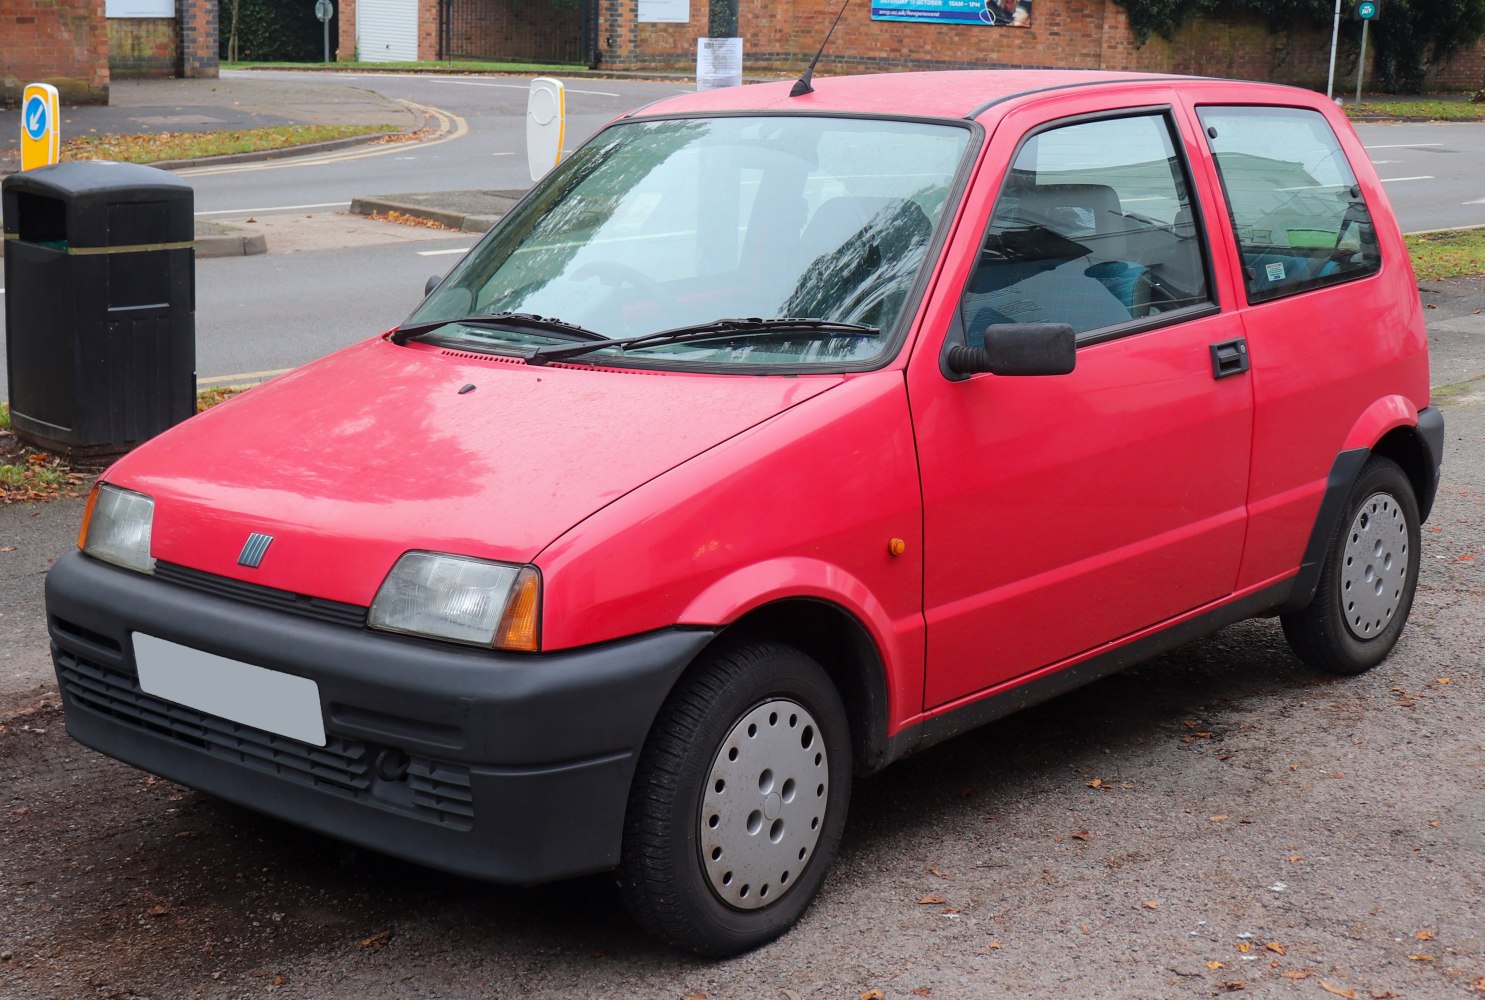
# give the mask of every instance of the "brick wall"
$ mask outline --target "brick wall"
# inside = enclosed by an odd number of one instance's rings
[[[45,81],[57,87],[63,101],[68,104],[107,103],[109,82],[108,45],[104,0],[0,0],[0,103],[17,104],[26,84]]]
[[[355,0],[339,0],[336,2],[337,42],[335,53],[335,60],[341,62],[351,62],[357,60],[356,7]]]
[[[580,13],[577,8],[561,9],[524,0],[451,0],[452,57],[545,62],[577,62],[580,58]]]
[[[417,51],[419,60],[436,60],[439,56],[439,0],[418,0],[418,36]]]
[[[1075,68],[1183,73],[1268,80],[1324,88],[1328,72],[1330,34],[1328,26],[1275,34],[1257,19],[1202,19],[1187,26],[1170,42],[1155,36],[1141,46],[1130,31],[1125,9],[1111,0],[1034,0],[1031,27],[1021,28],[871,20],[869,3],[858,0],[847,9],[818,68],[821,74],[919,69],[978,68]],[[819,46],[839,8],[835,0],[740,0],[739,33],[745,40],[745,72],[800,72]],[[692,0],[692,19],[686,24],[637,23],[635,0],[599,0],[601,67],[691,71],[695,62],[695,40],[707,31],[707,2]],[[1430,74],[1430,83],[1441,88],[1474,89],[1485,83],[1485,47],[1478,46]],[[1354,82],[1355,52],[1343,46],[1337,69],[1338,87],[1347,72]]]
[[[180,56],[178,25],[174,18],[112,18],[107,20],[108,52],[110,79],[169,78],[175,76]]]
[[[184,78],[216,78],[219,74],[219,0],[176,0],[180,37],[177,73]]]

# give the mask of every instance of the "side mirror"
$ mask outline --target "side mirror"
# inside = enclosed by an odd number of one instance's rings
[[[433,275],[426,281],[424,290],[425,298],[433,292],[442,282],[442,276],[438,275]]]
[[[945,358],[945,369],[954,375],[965,376],[977,373],[988,373],[1006,376],[1044,376],[1069,374],[1074,370],[1076,362],[1076,339],[1072,327],[1066,324],[1046,323],[1026,324],[992,324],[985,329],[984,347],[976,348],[960,345],[950,347]]]

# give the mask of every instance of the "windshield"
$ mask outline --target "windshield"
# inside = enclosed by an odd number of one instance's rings
[[[575,339],[559,329],[541,330],[536,323],[448,322],[503,313],[555,319],[608,339],[630,338],[734,318],[812,319],[875,328],[882,336],[863,336],[797,324],[736,339],[661,340],[650,345],[596,349],[585,360],[720,366],[864,366],[894,347],[892,333],[906,306],[972,133],[949,124],[857,119],[778,116],[624,122],[609,128],[590,142],[469,254],[407,321],[405,328],[447,323],[426,333],[427,339],[453,347],[523,355],[538,347]]]

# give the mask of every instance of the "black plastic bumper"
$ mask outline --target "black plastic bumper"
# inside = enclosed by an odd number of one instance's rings
[[[297,617],[121,570],[73,553],[58,561],[47,577],[46,596],[50,632],[69,734],[98,751],[183,784],[355,843],[452,872],[502,882],[529,883],[612,868],[618,859],[624,813],[636,757],[658,709],[680,672],[712,637],[712,632],[670,630],[580,650],[525,656],[449,646]],[[130,635],[136,631],[254,665],[312,679],[318,685],[328,746],[311,746],[177,706],[139,691]]]

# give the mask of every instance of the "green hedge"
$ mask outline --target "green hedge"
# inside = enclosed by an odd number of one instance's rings
[[[1377,64],[1383,88],[1389,92],[1420,93],[1429,64],[1445,59],[1485,35],[1485,0],[1380,0],[1381,14],[1372,24],[1368,38],[1376,47]],[[1334,14],[1334,0],[1117,0],[1129,13],[1131,25],[1142,40],[1154,33],[1170,39],[1179,28],[1196,17],[1248,15],[1262,19],[1273,33],[1283,33],[1299,27],[1331,24]],[[1360,25],[1352,16],[1356,0],[1342,0],[1342,38],[1354,48]]]
[[[238,59],[244,61],[287,61],[320,62],[323,57],[323,27],[314,14],[314,0],[236,0],[240,5],[238,25]],[[221,0],[219,8],[219,57],[228,58],[232,0]],[[330,22],[330,58],[334,60],[337,47],[339,0],[333,0],[337,12]]]

